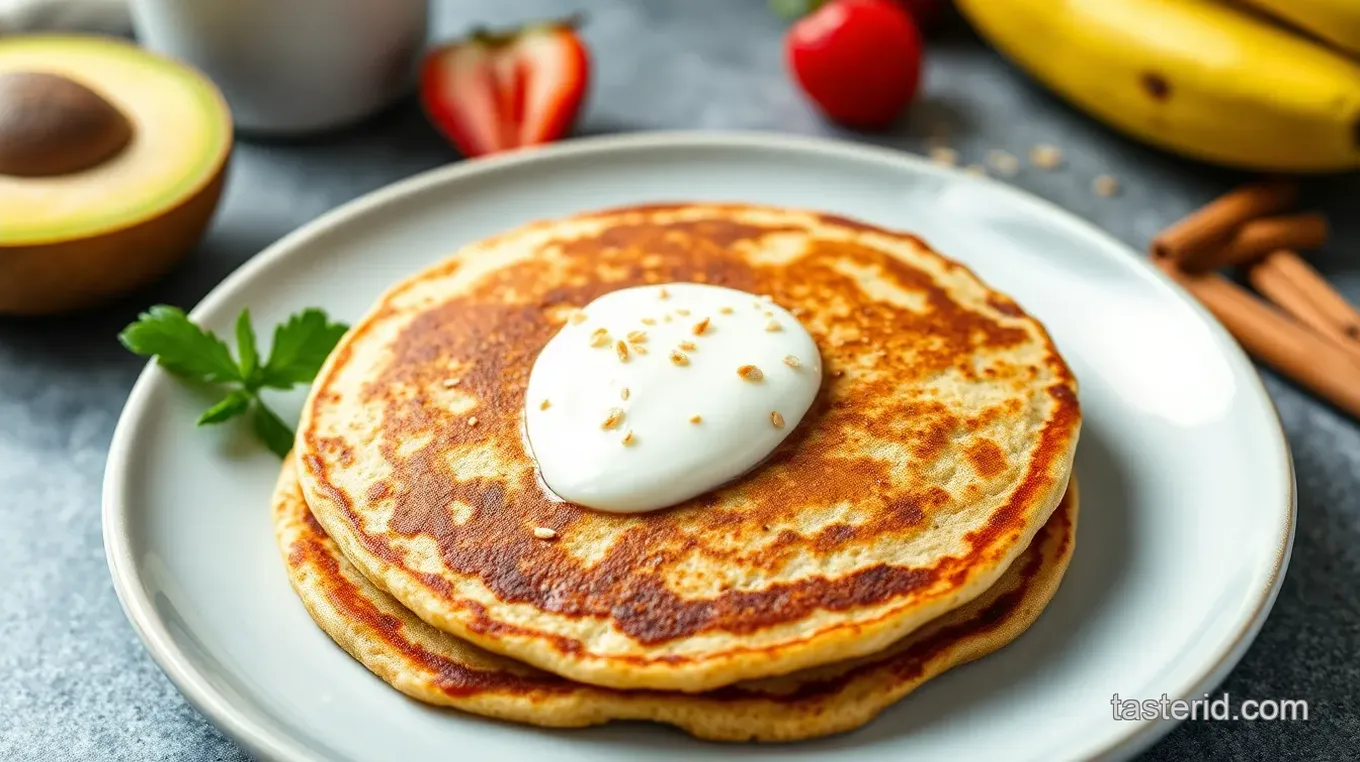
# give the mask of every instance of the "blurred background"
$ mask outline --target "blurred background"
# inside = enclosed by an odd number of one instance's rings
[[[406,176],[463,159],[440,114],[438,93],[422,107],[413,84],[383,91],[382,102],[302,129],[269,127],[269,106],[249,106],[261,124],[238,131],[220,202],[203,236],[168,274],[88,309],[43,317],[0,316],[0,578],[0,759],[239,760],[245,756],[188,707],[147,656],[119,609],[102,557],[98,495],[105,455],[118,413],[143,362],[120,347],[113,337],[151,303],[191,307],[231,271],[284,234],[344,202]],[[437,44],[463,38],[477,25],[503,29],[581,11],[579,37],[589,52],[589,85],[569,135],[584,136],[643,130],[766,130],[874,143],[985,173],[1061,205],[1143,253],[1160,230],[1262,171],[1291,173],[1291,166],[1250,167],[1222,158],[1200,161],[1152,145],[1080,101],[1120,103],[1131,96],[1100,75],[1119,64],[1093,59],[1085,82],[1067,82],[1062,75],[1032,77],[995,49],[1010,44],[1007,34],[980,36],[996,13],[980,11],[972,23],[946,2],[903,3],[923,14],[919,85],[903,95],[899,115],[873,130],[849,127],[827,118],[817,82],[838,61],[804,60],[791,71],[792,28],[812,4],[735,0],[598,0],[576,4],[550,0],[437,0],[429,6],[427,42]],[[1350,416],[1267,370],[1264,374],[1294,448],[1300,495],[1298,536],[1288,578],[1263,633],[1222,689],[1237,697],[1306,697],[1314,709],[1308,723],[1189,722],[1146,755],[1149,760],[1354,759],[1360,721],[1355,702],[1360,664],[1360,430]],[[1298,145],[1276,153],[1310,171],[1297,207],[1323,212],[1331,235],[1308,259],[1339,293],[1360,301],[1360,146],[1350,152],[1324,145],[1334,131],[1360,143],[1360,122],[1343,120],[1360,108],[1360,83],[1338,68],[1319,78],[1341,84],[1309,101],[1285,80],[1249,87],[1254,68],[1234,73],[1229,40],[1177,37],[1178,23],[1167,22],[1164,44],[1186,46],[1160,60],[1132,47],[1119,54],[1136,65],[1171,65],[1167,81],[1141,80],[1149,98],[1192,99],[1224,124],[1225,144],[1255,140],[1228,132],[1291,109],[1324,122],[1314,132],[1267,135],[1266,143]],[[250,72],[202,47],[235,14],[251,14],[283,39],[305,41],[320,4],[301,0],[168,2],[142,2],[142,25],[156,33],[156,46],[203,53],[204,65],[248,88]],[[106,0],[83,4],[0,0],[0,48],[29,28],[92,27],[131,35],[122,5]],[[1245,32],[1239,47],[1289,73],[1286,56],[1310,57],[1302,48],[1335,46],[1298,31],[1295,47]],[[1068,21],[1041,18],[1016,0],[993,0],[1052,33],[1049,50],[1068,67],[1082,66]],[[424,13],[369,2],[381,18],[418,24]],[[1225,81],[1220,93],[1179,88],[1206,70]],[[1132,44],[1122,38],[1089,42],[1091,51]],[[18,224],[0,207],[0,248],[6,224]],[[330,105],[347,97],[339,91],[324,94]],[[393,66],[401,74],[404,53],[396,51]],[[289,55],[309,55],[301,41]],[[1012,58],[1044,57],[1026,49]]]

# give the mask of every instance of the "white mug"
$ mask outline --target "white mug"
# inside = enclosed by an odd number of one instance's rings
[[[207,74],[222,91],[232,111],[236,127],[243,132],[294,134],[327,129],[358,121],[409,93],[427,34],[428,0],[131,0],[132,16],[139,41],[147,48],[187,62]]]

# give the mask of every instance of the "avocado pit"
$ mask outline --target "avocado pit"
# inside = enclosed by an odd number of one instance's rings
[[[46,177],[80,172],[98,166],[123,150],[133,137],[131,121],[116,107],[90,88],[67,77],[47,72],[16,71],[0,73],[0,174],[22,177]]]
[[[132,122],[115,106],[93,90],[74,80],[48,72],[0,72],[0,173],[18,177],[49,177],[86,170],[105,162],[126,147],[132,138]]]

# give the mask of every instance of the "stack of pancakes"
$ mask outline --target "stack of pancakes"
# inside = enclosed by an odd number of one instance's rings
[[[1078,499],[1070,468],[1081,422],[1075,380],[1040,324],[965,268],[934,253],[916,238],[821,214],[737,205],[673,205],[620,209],[536,224],[478,243],[391,289],[339,345],[316,380],[273,502],[277,534],[294,587],[320,628],[375,674],[412,698],[488,716],[545,726],[583,726],[621,718],[664,722],[709,740],[796,740],[857,728],[931,677],[1006,645],[1035,621],[1060,583],[1073,549]],[[765,463],[733,483],[668,510],[630,515],[601,513],[559,501],[544,489],[523,439],[524,388],[537,353],[574,310],[619,287],[699,281],[769,296],[796,315],[818,343],[826,375],[813,407]]]

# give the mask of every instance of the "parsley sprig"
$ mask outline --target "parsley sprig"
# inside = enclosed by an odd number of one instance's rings
[[[235,324],[237,355],[234,359],[226,343],[215,334],[196,325],[179,308],[157,304],[118,334],[120,342],[134,354],[155,358],[161,367],[186,380],[229,387],[224,397],[200,416],[198,426],[217,424],[251,412],[254,433],[273,452],[283,458],[293,445],[293,429],[265,404],[258,393],[265,388],[285,390],[312,381],[325,360],[349,326],[331,321],[323,310],[313,308],[298,312],[276,327],[268,356],[262,363],[249,310],[242,310]]]

